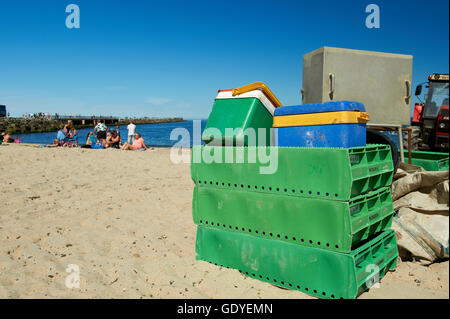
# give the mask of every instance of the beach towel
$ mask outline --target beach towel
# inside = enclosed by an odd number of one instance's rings
[[[91,148],[94,149],[104,149],[104,146],[101,144],[92,144]]]

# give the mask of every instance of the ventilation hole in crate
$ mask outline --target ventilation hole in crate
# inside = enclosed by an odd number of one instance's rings
[[[331,294],[331,298],[335,298],[334,294]]]
[[[272,280],[276,283],[278,281],[275,279]]]
[[[335,196],[336,197],[340,196],[336,193]]]
[[[245,228],[242,228],[242,231],[245,231]]]
[[[297,239],[295,237],[291,237],[293,238],[291,239],[295,241]]]
[[[329,195],[329,193],[326,193],[327,198]]]
[[[231,187],[231,183],[228,183],[228,186]]]
[[[312,194],[312,191],[308,191],[309,194]]]
[[[218,184],[220,183],[216,182],[216,186],[220,185]]]
[[[325,296],[326,296],[326,292],[322,292],[322,295]]]
[[[207,184],[207,181],[205,179],[204,184]]]
[[[205,221],[205,224],[208,224],[208,221]]]
[[[300,190],[300,193],[303,194],[303,190]]]
[[[338,249],[339,247],[339,245],[335,245],[335,248]]]
[[[317,195],[320,195],[320,192],[317,192]]]
[[[222,182],[222,186],[224,186],[226,184]]]
[[[292,193],[295,193],[295,189],[292,189]]]
[[[232,226],[230,224],[229,229],[232,229]]]
[[[289,286],[292,287],[292,285],[293,284],[289,283]]]
[[[210,181],[210,185],[214,184],[212,183],[214,182]]]
[[[201,221],[200,219],[200,223],[203,223],[202,219]]]
[[[259,278],[262,279],[264,277],[261,275],[259,275]]]
[[[248,272],[245,272],[246,275],[248,275]]]
[[[265,235],[266,235],[265,231],[263,231],[262,234]]]
[[[265,277],[267,278],[265,279],[269,281],[271,279],[269,277]]]
[[[252,186],[248,185],[248,189],[252,188],[250,187]]]
[[[285,284],[284,281],[281,281],[281,284],[284,285]]]
[[[279,188],[276,188],[276,191],[279,191]]]
[[[309,288],[305,288],[305,291],[309,291]]]
[[[272,238],[273,234],[272,233],[269,234]]]
[[[270,192],[272,189],[272,187],[269,187]]]
[[[214,224],[214,222],[211,222],[212,227]]]
[[[258,234],[258,230],[255,230],[255,233]]]
[[[238,226],[236,226],[235,229],[238,230]]]
[[[313,243],[312,240],[309,240],[309,243],[312,244]]]
[[[247,229],[249,230],[247,231],[251,233],[253,231],[251,229]]]
[[[296,287],[297,289],[301,289],[301,288],[298,284]]]
[[[287,192],[287,189],[285,187],[284,192]]]
[[[305,239],[301,238],[301,242],[304,242],[304,240]]]
[[[241,184],[241,188],[244,188],[244,186],[245,185]]]
[[[319,242],[316,243],[320,246],[322,244]]]
[[[316,293],[317,293],[317,290],[314,289],[313,292]]]
[[[280,234],[277,234],[277,237],[280,238]]]
[[[285,236],[285,239],[288,239],[288,236]]]
[[[234,184],[235,187],[237,187],[237,184]]]
[[[258,188],[255,184],[254,188],[257,189]]]
[[[261,187],[263,191],[265,188],[264,186]]]
[[[328,247],[330,247],[330,244],[328,243],[325,245]]]
[[[227,225],[223,224],[223,228],[226,228],[226,226]]]

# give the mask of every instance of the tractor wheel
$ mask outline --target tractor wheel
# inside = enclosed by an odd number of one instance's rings
[[[399,160],[399,153],[398,148],[394,142],[388,137],[384,135],[378,131],[370,129],[367,129],[366,136],[366,143],[369,144],[382,144],[389,145],[391,148],[392,157],[394,170],[394,175],[397,170],[400,161]]]
[[[418,150],[419,148],[419,140],[421,137],[421,128],[418,126],[411,126],[407,128],[410,128],[411,130],[411,146],[412,150]],[[403,147],[406,151],[408,148],[408,135],[406,131],[405,134],[403,136]]]

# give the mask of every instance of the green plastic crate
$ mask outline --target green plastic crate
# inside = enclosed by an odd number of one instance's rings
[[[411,156],[412,164],[423,167],[427,171],[440,171],[449,170],[449,154],[447,153],[436,152],[418,151],[412,151]],[[408,151],[404,151],[405,160],[407,163],[409,153]]]
[[[276,194],[286,194],[292,196],[312,197],[345,201],[359,195],[391,184],[393,175],[393,165],[390,147],[386,145],[372,145],[347,149],[341,148],[311,148],[289,147],[231,147],[207,146],[194,146],[192,150],[191,169],[191,176],[195,184],[204,187],[212,187],[224,189],[247,190]],[[272,164],[266,163],[260,153],[269,155],[269,151],[274,151],[273,168],[277,164],[273,174],[262,174],[262,170]],[[216,160],[208,164],[205,160],[206,153],[217,156]],[[255,156],[255,161],[249,161],[249,154]]]
[[[223,145],[232,145],[249,146],[249,141],[248,136],[244,134],[246,129],[253,129],[255,133],[255,142],[250,141],[250,145],[269,146],[271,143],[271,137],[270,133],[273,122],[273,116],[264,106],[258,98],[234,98],[232,99],[216,99],[202,135],[202,140],[206,143],[210,143],[214,137],[215,141],[221,141]],[[264,128],[265,136],[265,144],[259,144],[259,135],[258,128]],[[215,128],[221,134],[214,134],[210,135],[206,134],[210,128]],[[226,128],[236,129],[239,130],[232,135],[226,135]]]
[[[353,250],[350,254],[346,254],[274,240],[257,237],[251,235],[198,226],[196,245],[196,258],[219,266],[236,269],[250,277],[283,287],[298,290],[320,298],[337,299],[341,298],[348,299],[355,298],[370,287],[378,278],[382,278],[389,269],[395,269],[398,254],[394,231],[390,230],[383,232],[373,239]]]
[[[292,196],[200,187],[195,187],[193,199],[193,220],[198,225],[206,225],[215,228],[251,234],[263,238],[280,240],[312,247],[347,253],[358,243],[386,229],[391,226],[394,211],[390,189],[386,187],[362,196],[356,197],[349,202],[297,197]]]

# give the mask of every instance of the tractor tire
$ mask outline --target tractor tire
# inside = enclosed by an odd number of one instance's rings
[[[392,157],[394,170],[394,174],[396,173],[399,163],[400,163],[399,158],[399,153],[398,148],[394,142],[388,137],[384,135],[378,131],[370,129],[367,129],[366,134],[366,143],[369,144],[382,144],[389,145],[391,148]]]
[[[409,126],[408,128],[412,129],[411,130],[411,146],[412,150],[418,150],[421,136],[421,127],[417,126]],[[408,135],[406,131],[405,134],[403,136],[403,149],[406,150],[408,149]]]

